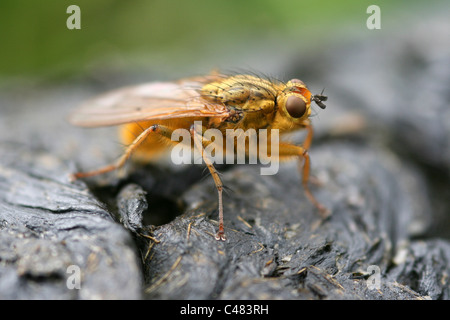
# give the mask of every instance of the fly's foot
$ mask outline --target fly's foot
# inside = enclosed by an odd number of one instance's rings
[[[331,214],[331,210],[319,203],[315,206],[318,208],[319,212],[320,215],[323,220],[327,219]]]
[[[227,239],[225,233],[223,229],[218,229],[220,230],[216,233],[215,238],[218,241],[226,241]]]

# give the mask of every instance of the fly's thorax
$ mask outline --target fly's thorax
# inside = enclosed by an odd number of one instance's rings
[[[210,83],[202,87],[201,92],[201,96],[206,100],[215,103],[221,103],[234,109],[251,110],[260,110],[265,106],[264,101],[274,101],[277,91],[276,85],[267,80],[258,78],[253,76],[240,75],[223,79],[223,80]]]

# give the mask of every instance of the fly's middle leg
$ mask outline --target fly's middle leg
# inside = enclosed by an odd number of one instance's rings
[[[216,240],[220,240],[225,241],[226,239],[223,223],[223,203],[222,199],[223,189],[223,184],[217,171],[213,165],[213,163],[209,157],[205,154],[204,149],[205,146],[211,143],[211,141],[204,139],[203,136],[196,127],[195,125],[191,125],[190,132],[194,142],[194,147],[200,152],[205,163],[214,181],[216,188],[218,192],[218,198],[219,220],[219,229],[215,236]],[[203,131],[203,127],[200,129]]]

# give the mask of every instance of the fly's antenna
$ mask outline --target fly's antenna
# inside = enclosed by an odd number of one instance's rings
[[[324,88],[320,94],[313,95],[311,98],[311,100],[315,102],[321,109],[325,109],[326,107],[326,106],[323,102],[323,101],[327,101],[328,97],[324,95],[323,96]]]

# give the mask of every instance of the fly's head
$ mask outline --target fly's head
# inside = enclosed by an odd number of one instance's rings
[[[311,105],[312,97],[311,93],[307,88],[305,84],[301,80],[293,79],[286,83],[285,89],[279,93],[276,99],[276,102],[280,113],[290,121],[294,123],[300,123],[307,119],[311,113]]]

